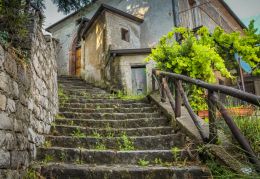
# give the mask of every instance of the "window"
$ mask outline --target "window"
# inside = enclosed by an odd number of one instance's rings
[[[194,0],[188,0],[190,6],[192,6],[196,5],[196,1]]]
[[[129,30],[122,28],[121,29],[121,39],[128,42],[130,41],[130,35]]]

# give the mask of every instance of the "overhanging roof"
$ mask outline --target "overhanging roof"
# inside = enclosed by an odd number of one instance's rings
[[[82,9],[81,9],[79,10],[78,10],[68,15],[55,23],[46,28],[45,30],[49,32],[52,31],[50,30],[64,21],[75,15],[79,13]],[[82,8],[84,9],[88,7],[97,1],[98,0],[92,0],[90,4],[89,4]]]
[[[219,1],[228,11],[231,15],[238,23],[241,27],[245,29],[246,28],[248,28],[246,26],[241,20],[234,12],[224,0],[219,0]]]
[[[101,15],[103,11],[107,11],[112,12],[129,19],[135,21],[139,23],[142,23],[143,21],[144,20],[137,17],[120,10],[105,4],[101,4],[101,5],[89,22],[86,26],[83,32],[83,35],[87,32],[99,16],[100,15]]]

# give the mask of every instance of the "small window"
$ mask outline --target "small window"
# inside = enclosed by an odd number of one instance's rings
[[[122,28],[121,29],[121,39],[128,42],[130,41],[130,35],[129,30]]]
[[[192,6],[196,5],[196,0],[188,0],[190,6]]]

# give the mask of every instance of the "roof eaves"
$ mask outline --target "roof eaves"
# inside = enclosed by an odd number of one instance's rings
[[[47,32],[50,32],[52,28],[56,26],[62,22],[79,13],[81,10],[86,8],[90,6],[98,0],[92,0],[92,2],[84,7],[68,15],[55,23],[51,25],[45,29]]]
[[[239,24],[242,28],[246,29],[247,27],[246,26],[241,20],[234,12],[227,3],[223,0],[219,0],[222,5],[228,10],[231,15]]]
[[[139,23],[142,23],[143,21],[144,20],[137,17],[120,10],[105,4],[101,4],[97,11],[96,12],[87,25],[83,31],[82,35],[82,39],[85,33],[86,34],[87,32],[99,16],[104,10],[110,11],[125,17],[135,21]]]

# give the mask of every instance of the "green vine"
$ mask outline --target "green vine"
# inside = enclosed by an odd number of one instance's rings
[[[219,27],[216,28],[213,33],[209,32],[208,28],[204,27],[200,28],[196,33],[184,27],[180,27],[174,29],[160,39],[159,43],[155,49],[153,49],[151,54],[147,59],[147,61],[151,60],[155,60],[158,69],[185,75],[194,78],[202,80],[209,83],[215,83],[216,79],[215,72],[219,72],[221,76],[230,79],[234,79],[234,75],[230,74],[230,70],[235,68],[238,65],[234,58],[234,54],[237,53],[252,67],[254,75],[260,73],[258,67],[260,58],[259,47],[256,46],[257,41],[253,41],[253,34],[255,34],[254,27],[249,28],[245,32],[246,35],[242,36],[237,32],[229,33],[224,32],[224,30]],[[193,86],[189,86],[190,92],[188,95],[191,105],[195,111],[201,110],[207,107],[205,99],[205,91],[202,89],[192,85]],[[181,39],[178,43],[175,39],[176,36],[181,37]]]

